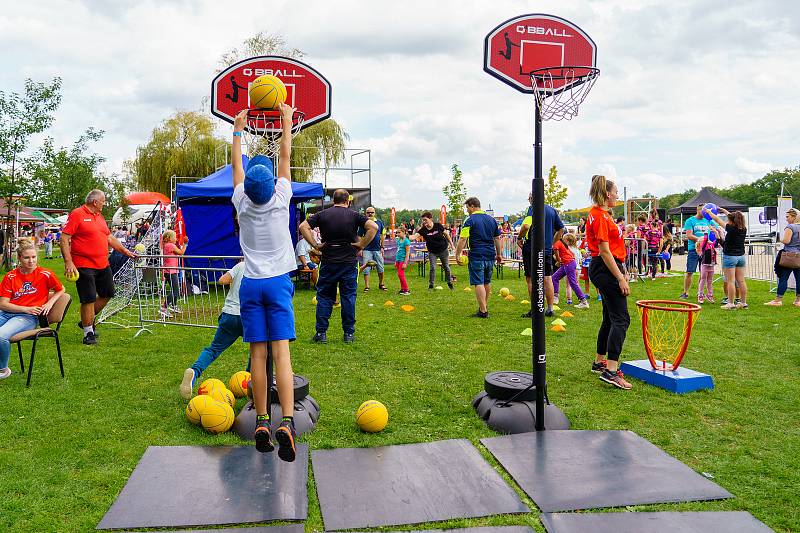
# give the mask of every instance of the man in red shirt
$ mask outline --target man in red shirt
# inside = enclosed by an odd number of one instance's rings
[[[109,246],[132,259],[136,255],[130,251],[111,234],[101,211],[107,200],[102,190],[94,189],[88,193],[84,204],[71,212],[62,233],[61,250],[65,265],[65,275],[68,279],[77,272],[79,276],[76,286],[80,302],[81,327],[84,331],[83,343],[89,345],[97,344],[96,335],[94,328],[95,315],[100,312],[114,295],[113,275],[108,260]]]

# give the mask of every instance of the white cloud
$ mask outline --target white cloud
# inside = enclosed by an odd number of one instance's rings
[[[767,163],[755,161],[742,157],[738,157],[735,161],[736,168],[748,174],[764,175],[775,168],[771,163]]]
[[[444,202],[440,187],[449,179],[451,164],[460,164],[468,190],[500,213],[518,211],[525,202],[533,170],[533,101],[482,72],[483,36],[499,22],[530,10],[529,2],[517,1],[465,5],[452,0],[431,3],[414,0],[399,4],[276,0],[264,16],[235,17],[230,5],[212,1],[152,0],[119,2],[44,0],[9,4],[0,14],[0,46],[4,50],[0,84],[5,90],[20,90],[25,76],[42,81],[57,75],[64,78],[63,102],[51,132],[61,144],[71,143],[90,124],[107,132],[97,151],[108,158],[107,169],[114,172],[146,141],[152,129],[176,110],[199,109],[222,53],[261,29],[277,33],[308,54],[306,59],[333,83],[333,115],[351,135],[351,146],[371,149],[373,197],[379,206],[434,208]],[[601,77],[573,121],[543,124],[543,172],[555,164],[569,192],[567,206],[586,206],[589,177],[596,172],[614,177],[634,195],[671,193],[707,185],[725,186],[758,178],[773,167],[795,166],[800,107],[795,105],[800,78],[800,5],[773,0],[745,2],[678,0],[674,2],[611,0],[600,3],[584,1],[548,5],[542,8],[578,23],[597,43]]]

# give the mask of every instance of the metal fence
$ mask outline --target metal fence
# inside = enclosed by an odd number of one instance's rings
[[[777,278],[774,271],[774,266],[777,253],[777,245],[770,243],[754,243],[745,245],[746,262],[745,273],[745,278],[754,280],[767,281],[770,283],[770,291],[774,291],[777,286]],[[720,266],[725,255],[720,252]]]
[[[662,260],[656,255],[649,254],[648,245],[647,240],[640,238],[624,238],[626,250],[626,257],[625,266],[627,271],[634,276],[642,280],[646,279],[650,275],[653,268],[658,273]]]

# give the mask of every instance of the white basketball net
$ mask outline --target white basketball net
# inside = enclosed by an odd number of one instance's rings
[[[569,120],[578,114],[578,108],[590,91],[599,76],[599,69],[588,67],[571,67],[563,66],[536,70],[531,73],[531,80],[539,107],[542,120]]]
[[[282,134],[282,119],[278,113],[277,117],[274,111],[266,110],[251,110],[247,119],[247,126],[243,132],[243,140],[247,147],[248,155],[252,157],[257,154],[264,154],[274,159],[278,156]],[[303,128],[304,120],[304,113],[296,111],[293,118],[291,132],[293,138]]]

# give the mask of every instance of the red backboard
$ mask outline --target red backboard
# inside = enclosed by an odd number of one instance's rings
[[[485,37],[484,71],[524,93],[534,93],[530,73],[541,68],[566,66],[577,67],[594,67],[596,63],[596,46],[593,40],[577,26],[570,22],[557,16],[542,14],[530,14],[513,18],[497,26]],[[568,82],[556,83],[555,92],[568,88]]]
[[[287,91],[286,103],[305,114],[303,128],[331,117],[331,86],[327,79],[311,67],[297,60],[278,56],[258,56],[241,61],[223,70],[212,80],[211,105],[212,114],[232,124],[234,118],[239,111],[250,108],[248,89],[253,80],[263,75],[275,75],[285,84]]]

